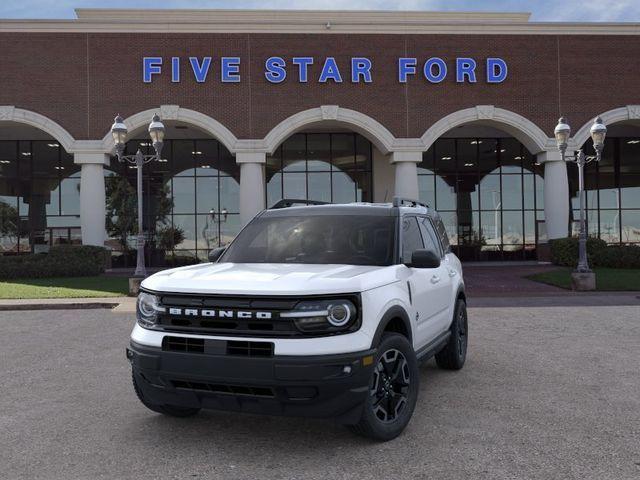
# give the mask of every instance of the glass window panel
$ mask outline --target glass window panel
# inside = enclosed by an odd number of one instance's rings
[[[332,172],[333,203],[347,203],[355,201],[356,190],[355,187],[355,182],[349,174],[345,172]]]
[[[79,215],[75,216],[51,216],[47,217],[46,226],[47,228],[60,227],[80,227],[80,219]]]
[[[620,143],[620,169],[621,179],[623,179],[626,175],[631,173],[640,174],[640,138],[623,138],[617,139]],[[610,145],[606,146],[605,151],[611,150]],[[605,142],[605,144],[608,144],[615,139],[612,139]]]
[[[539,175],[535,175],[536,202],[536,208],[540,210],[544,210],[544,178]]]
[[[59,162],[59,147],[57,143],[46,141],[34,141],[32,144],[32,154],[33,176],[42,177],[54,177],[58,175],[60,167]]]
[[[598,210],[587,210],[586,212],[587,232],[589,236],[598,237]],[[570,215],[574,215],[570,218],[571,228],[571,236],[579,236],[579,228],[580,212],[578,208],[574,210],[570,211]]]
[[[266,206],[269,207],[275,204],[279,200],[283,198],[282,189],[282,173],[275,173],[268,181],[266,191],[267,197]]]
[[[500,185],[500,175],[487,175],[480,180],[480,201],[482,210],[492,210],[501,208]]]
[[[535,201],[535,186],[534,175],[524,175],[523,181],[524,207],[526,209],[532,209],[536,208]]]
[[[15,177],[18,175],[17,142],[13,141],[0,141],[0,177]]]
[[[479,152],[478,161],[478,168],[481,175],[485,175],[494,172],[498,167],[498,139],[478,139],[483,142],[478,145]]]
[[[311,171],[331,171],[331,142],[329,134],[307,134],[307,168]]]
[[[60,185],[61,191],[61,215],[80,215],[80,178],[67,178],[62,180]]]
[[[331,137],[332,163],[334,170],[351,170],[355,168],[355,135],[350,133],[348,134],[332,134]]]
[[[455,144],[455,139],[442,138],[435,141],[435,165],[436,173],[440,175],[448,175],[456,173]]]
[[[402,259],[403,263],[411,263],[412,255],[415,250],[423,248],[423,243],[416,217],[403,218],[402,225]]]
[[[81,166],[74,163],[74,156],[68,153],[62,148],[60,148],[60,165],[61,175],[69,177],[76,174],[79,178]]]
[[[172,186],[174,204],[173,213],[195,213],[195,178],[185,178],[177,177],[173,179]]]
[[[283,198],[303,199],[307,198],[306,193],[306,177],[305,173],[288,173],[283,174]]]
[[[306,138],[305,134],[295,134],[288,138],[282,145],[283,159],[283,171],[287,172],[298,171],[304,171],[306,168]]]
[[[521,173],[522,169],[523,158],[522,145],[516,139],[510,138],[501,138],[499,142],[499,146],[500,160],[502,173]]]
[[[436,210],[456,210],[456,195],[454,187],[449,184],[439,175],[437,175],[435,180],[436,186]],[[454,182],[456,177],[446,177]]]
[[[193,176],[195,173],[195,162],[194,158],[198,156],[198,160],[202,156],[195,153],[199,151],[195,149],[195,142],[191,140],[171,140],[172,148],[171,147],[172,156],[172,162],[171,166],[175,176]]]
[[[372,170],[372,145],[370,141],[361,135],[356,134],[356,169],[370,171]]]
[[[222,145],[219,146],[220,150],[219,169],[221,175],[227,175],[232,177],[239,181],[240,177],[240,167],[237,163],[235,157]]]
[[[422,158],[422,162],[417,165],[418,174],[425,174],[425,173],[429,174],[433,173],[434,167],[434,159],[435,149],[433,145],[428,151],[423,153]]]
[[[221,237],[220,241],[221,245],[226,245],[230,243],[235,237],[239,232],[242,226],[240,216],[236,214],[231,214],[227,216],[227,221],[221,224]]]
[[[622,242],[627,243],[636,243],[640,242],[640,210],[626,210],[622,212],[621,222],[622,228]]]
[[[604,240],[608,243],[620,243],[620,214],[618,210],[600,210],[600,238]]]
[[[371,185],[372,185],[371,178],[371,172],[362,172],[351,172],[350,175],[355,180],[356,184],[356,194],[355,201],[362,202],[371,202],[372,198]]]
[[[220,205],[221,209],[225,209],[230,213],[239,213],[239,183],[232,177],[220,177]]]
[[[308,173],[308,199],[320,201],[331,202],[331,173],[327,172],[321,172],[317,173]]]
[[[4,181],[0,178],[0,253],[14,252],[18,252],[18,244],[20,229],[20,221],[18,211],[18,198],[13,196],[5,195],[1,194],[8,193],[3,186]]]
[[[183,242],[175,246],[175,249],[196,249],[196,215],[173,215],[173,226],[182,230],[184,235],[184,239]]]
[[[282,167],[282,151],[281,147],[277,147],[279,148],[271,155],[266,155],[266,161],[265,170],[267,178],[268,182],[272,176],[272,175],[280,171]]]
[[[205,249],[207,253],[212,249],[220,246],[220,221],[220,216],[216,210],[215,212],[204,215],[197,215],[197,245],[199,249]],[[229,217],[227,214],[227,221]]]
[[[483,145],[484,141],[481,139],[469,139],[465,138],[456,140],[456,147],[457,157],[456,161],[458,172],[476,172],[478,168],[477,162],[478,154],[478,148]]]
[[[502,215],[503,229],[503,244],[522,244],[524,239],[523,232],[523,220],[521,212],[512,212],[504,211]]]
[[[419,200],[426,203],[431,206],[435,206],[435,179],[434,175],[419,175],[418,178],[419,196]]]
[[[519,175],[502,175],[502,209],[522,209],[522,177]]]
[[[621,208],[640,208],[640,174],[624,174],[621,178],[621,187],[620,191],[621,197]]]
[[[216,175],[219,167],[218,156],[218,141],[211,139],[204,140],[196,140],[195,143],[196,175],[201,175],[205,176],[212,175]],[[209,167],[202,168],[205,164]]]
[[[207,214],[212,210],[217,212],[219,210],[218,195],[218,177],[198,177],[196,180],[196,213]]]
[[[456,194],[457,210],[479,210],[478,195],[478,179],[477,175],[460,175],[457,179],[457,192]]]
[[[476,245],[480,243],[480,238],[479,219],[478,212],[466,211],[459,210],[457,213],[458,229],[458,245]]]
[[[536,244],[536,217],[534,211],[524,211],[524,240],[526,244]]]
[[[482,235],[487,246],[496,246],[501,244],[501,219],[500,212],[496,210],[493,212],[481,212],[481,223]]]
[[[32,161],[31,142],[27,141],[19,141],[19,153],[18,157],[19,171],[19,176],[23,177],[27,177],[31,176],[32,168]]]
[[[29,202],[29,211],[32,215],[35,211],[40,212],[36,215],[51,215],[59,215],[59,180],[56,178],[34,178],[32,182],[31,193],[30,198],[25,199],[25,203]]]

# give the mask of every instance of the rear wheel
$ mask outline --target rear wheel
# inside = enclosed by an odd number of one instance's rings
[[[455,370],[461,369],[464,365],[466,357],[468,338],[468,325],[466,305],[464,299],[458,299],[452,323],[450,329],[451,334],[447,344],[435,357],[437,365],[442,369]]]
[[[387,333],[383,337],[377,351],[375,367],[370,380],[369,393],[363,407],[362,415],[358,423],[349,428],[356,433],[377,440],[386,441],[397,437],[404,429],[410,421],[417,399],[419,384],[419,374],[417,360],[411,344],[404,336],[393,333]]]
[[[137,382],[135,373],[132,370],[132,380],[135,392],[138,398],[144,406],[155,412],[174,417],[188,417],[196,414],[201,410],[198,408],[183,407],[172,405],[160,405],[150,402],[144,395]]]

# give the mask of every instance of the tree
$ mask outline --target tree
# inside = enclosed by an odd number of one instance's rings
[[[113,176],[106,179],[106,228],[109,234],[117,239],[124,250],[130,250],[127,240],[130,236],[138,234],[137,221],[137,192],[124,176]],[[162,185],[156,195],[153,209],[148,213],[152,220],[151,224],[153,229],[159,223],[165,224],[173,206],[173,201],[167,185]]]

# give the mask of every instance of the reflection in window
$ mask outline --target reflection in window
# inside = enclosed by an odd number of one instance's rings
[[[68,154],[55,140],[43,140],[39,141],[21,140],[19,141],[0,141],[0,254],[11,254],[47,251],[53,245],[81,243],[80,237],[79,206],[79,175],[80,167],[74,164],[72,155]]]
[[[189,263],[206,260],[210,249],[229,243],[239,230],[239,169],[234,158],[224,146],[214,139],[165,140],[161,161],[152,161],[143,167],[143,195],[144,227],[149,236],[147,259],[149,265],[168,265]],[[111,228],[108,244],[116,253],[113,265],[135,265],[135,245],[136,201],[133,197],[131,202],[121,201],[119,210],[131,219],[122,229],[121,235]],[[135,196],[136,169],[113,158],[111,162],[112,171],[105,171],[109,206],[110,202],[109,193],[115,191],[113,184]],[[149,141],[140,139],[127,142],[126,153],[135,153],[139,147],[146,155],[152,153],[152,147]],[[112,223],[118,220],[117,211],[112,210]]]
[[[353,133],[300,133],[289,137],[272,155],[267,157],[266,170],[266,203],[269,207],[283,198],[306,199],[336,203],[348,203],[356,201],[371,201],[371,162],[372,148],[370,142],[360,135]]]
[[[464,260],[497,259],[518,259],[535,258],[535,249],[539,241],[536,220],[543,209],[543,184],[542,169],[536,164],[535,159],[515,138],[440,138],[423,156],[423,160],[418,167],[420,199],[435,207],[443,217],[455,252]]]

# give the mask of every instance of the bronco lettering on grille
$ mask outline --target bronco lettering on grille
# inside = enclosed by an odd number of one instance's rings
[[[213,318],[226,318],[249,319],[255,319],[268,320],[272,318],[272,312],[256,311],[222,310],[210,309],[200,309],[186,308],[168,307],[169,315],[202,317]]]

